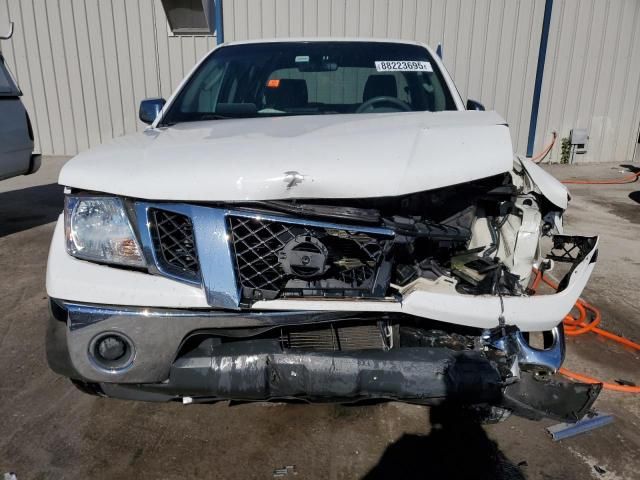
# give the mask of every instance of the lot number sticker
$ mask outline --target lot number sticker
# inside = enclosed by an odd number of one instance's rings
[[[400,61],[375,61],[375,67],[378,72],[409,72],[413,71],[422,72],[434,72],[429,61],[413,61],[407,60],[403,61],[399,60]]]

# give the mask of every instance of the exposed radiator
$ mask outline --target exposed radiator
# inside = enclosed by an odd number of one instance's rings
[[[374,349],[385,350],[391,347],[390,339],[387,333],[387,328],[385,324],[381,323],[357,324],[349,324],[341,325],[337,324],[315,325],[311,327],[289,327],[281,329],[281,342],[283,349],[294,349],[312,351],[348,351]]]

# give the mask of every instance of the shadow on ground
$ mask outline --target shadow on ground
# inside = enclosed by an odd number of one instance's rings
[[[628,169],[631,173],[636,173],[640,172],[640,168],[638,165],[628,164],[620,164],[620,168],[621,167]]]
[[[629,194],[629,198],[637,203],[640,203],[640,191],[634,191]]]
[[[430,413],[431,429],[429,435],[406,434],[386,449],[378,464],[362,480],[373,480],[394,478],[411,479],[431,478],[436,479],[461,479],[524,480],[525,477],[519,467],[512,463],[491,439],[487,435],[481,425],[467,412],[448,406],[431,407]]]
[[[0,237],[2,237],[48,223],[55,221],[63,208],[63,186],[53,183],[45,185],[31,187],[0,193]]]

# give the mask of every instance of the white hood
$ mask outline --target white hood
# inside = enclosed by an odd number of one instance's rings
[[[393,196],[462,183],[509,171],[514,160],[509,132],[504,120],[494,112],[453,111],[435,113],[427,112],[347,115],[328,115],[219,120],[179,124],[169,128],[149,129],[141,133],[120,138],[76,156],[61,171],[59,183],[66,186],[151,200],[194,201],[230,201],[299,198],[355,198]]]

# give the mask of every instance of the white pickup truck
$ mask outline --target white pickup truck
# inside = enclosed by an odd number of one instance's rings
[[[64,166],[58,182],[65,186],[65,205],[54,232],[48,261],[47,290],[52,308],[47,340],[49,365],[84,391],[110,397],[153,401],[290,400],[353,402],[372,399],[388,399],[427,404],[452,402],[540,418],[544,416],[576,421],[590,408],[601,386],[563,382],[554,375],[565,358],[562,321],[582,292],[596,262],[598,238],[565,235],[561,219],[570,197],[565,187],[529,160],[514,157],[508,127],[497,113],[480,111],[478,102],[464,103],[441,61],[426,45],[405,41],[335,39],[285,40],[227,43],[210,52],[189,74],[169,100],[151,99],[141,103],[140,119],[151,125],[142,133],[124,137],[78,155]],[[534,297],[529,289],[536,270],[564,270],[558,291]]]

